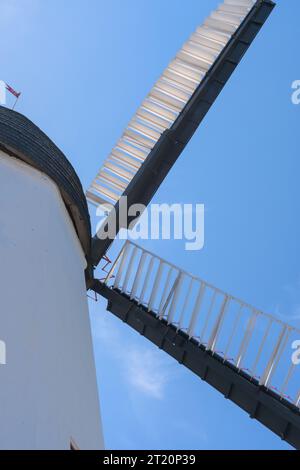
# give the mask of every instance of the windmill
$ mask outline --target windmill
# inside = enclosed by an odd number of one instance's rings
[[[107,252],[114,240],[102,238],[112,217],[120,211],[121,196],[127,196],[129,206],[138,203],[147,205],[196,130],[270,14],[275,4],[268,0],[225,0],[223,4],[196,30],[164,72],[142,104],[98,173],[87,193],[87,199],[108,212],[99,232],[92,238],[87,203],[78,177],[66,158],[44,133],[23,116],[0,106],[0,188],[1,193],[0,274],[2,289],[0,323],[0,338],[6,342],[7,363],[0,368],[2,378],[0,392],[2,423],[8,423],[0,430],[0,445],[4,448],[103,448],[103,442],[85,290],[92,290],[108,300],[108,310],[188,368],[290,444],[300,449],[300,392],[297,388],[296,366],[288,360],[286,345],[300,334],[294,328],[207,283],[127,240],[103,281],[95,279],[94,270],[103,259],[107,261]],[[136,218],[129,216],[123,225],[117,224],[117,230],[130,227]],[[17,259],[20,267],[17,279],[11,260]]]

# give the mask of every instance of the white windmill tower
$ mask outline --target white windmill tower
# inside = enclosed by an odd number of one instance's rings
[[[0,422],[0,449],[68,449],[77,444],[82,449],[103,449],[103,441],[99,411],[98,395],[86,295],[85,270],[90,253],[90,223],[85,197],[79,180],[74,170],[65,157],[43,132],[25,117],[4,107],[0,107],[0,275],[1,290],[0,311],[0,338],[6,346],[6,359],[0,367]]]
[[[300,392],[291,401],[286,392],[295,371],[291,366],[278,394],[270,387],[276,370],[280,370],[280,361],[292,329],[199,279],[192,277],[175,266],[133,244],[125,244],[104,283],[94,279],[93,270],[104,256],[112,241],[101,239],[100,232],[91,239],[88,210],[79,180],[70,164],[53,143],[25,117],[0,107],[0,277],[1,283],[0,338],[5,340],[7,363],[1,367],[0,408],[1,427],[0,448],[69,448],[71,444],[82,449],[103,447],[91,338],[86,299],[86,287],[108,298],[108,309],[209,383],[273,431],[295,446],[300,446]],[[198,28],[167,68],[139,109],[96,177],[87,194],[89,201],[98,205],[113,204],[118,213],[120,196],[127,195],[129,205],[136,203],[147,204],[188,142],[273,9],[275,4],[268,0],[225,0],[223,4]],[[222,357],[217,349],[220,332],[229,317],[231,322],[227,327],[227,343]],[[266,322],[258,330],[265,333],[251,348],[257,320]],[[250,349],[255,356],[251,374],[247,373],[244,362]],[[237,356],[232,364],[228,358],[234,337],[238,340]],[[209,296],[208,311],[200,315],[207,292]],[[200,336],[197,332],[199,317],[204,321]],[[101,228],[104,232],[112,215],[111,211]],[[272,343],[269,350],[264,350],[270,336]],[[127,218],[125,229],[133,219]],[[231,311],[236,302],[239,308]]]

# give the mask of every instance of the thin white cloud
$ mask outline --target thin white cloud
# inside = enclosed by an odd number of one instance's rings
[[[157,399],[164,399],[166,388],[172,377],[172,373],[169,364],[167,364],[161,356],[161,352],[145,348],[141,349],[133,349],[127,354],[126,367],[130,384],[139,391]]]
[[[0,18],[2,23],[10,22],[11,20],[15,18],[15,17],[18,12],[18,5],[16,1],[10,0],[1,0],[1,14]]]
[[[146,434],[151,435],[154,433],[154,427],[157,435],[157,423],[152,423],[145,419],[145,399],[159,401],[164,400],[171,391],[172,382],[176,380],[180,377],[180,370],[175,362],[160,350],[153,348],[145,339],[143,345],[139,346],[133,345],[123,336],[123,332],[119,325],[117,320],[112,317],[111,314],[104,311],[100,313],[99,304],[97,310],[91,309],[94,341],[99,349],[107,348],[111,354],[114,354],[116,361],[120,367],[122,377],[125,383],[129,388],[129,397],[132,404],[132,411]],[[195,430],[191,429],[189,422],[185,422],[184,418],[182,415],[180,419],[176,418],[172,424],[174,431],[182,434],[189,435],[203,442],[208,442],[208,438],[207,431],[199,425]],[[124,442],[125,448],[133,448],[135,444],[131,442]]]
[[[150,347],[145,340],[145,345],[139,347],[130,345],[128,343],[121,334],[119,330],[114,328],[108,314],[106,313],[97,316],[93,319],[94,327],[93,329],[94,341],[103,343],[100,347],[106,346],[115,355],[122,369],[122,374],[125,380],[132,388],[135,392],[139,392],[154,399],[161,400],[164,398],[167,387],[175,375],[174,369],[168,357],[164,357],[163,353]]]
[[[3,28],[8,29],[12,32],[16,26],[22,25],[22,27],[28,26],[28,21],[32,15],[40,5],[40,2],[37,0],[0,0],[0,23],[3,33]]]

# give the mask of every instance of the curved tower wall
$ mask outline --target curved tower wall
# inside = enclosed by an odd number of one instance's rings
[[[81,244],[58,187],[47,175],[0,149],[0,342],[6,346],[6,364],[0,364],[0,449],[69,449],[71,438],[80,449],[103,449],[103,440],[99,408],[97,387],[84,274],[86,259]]]

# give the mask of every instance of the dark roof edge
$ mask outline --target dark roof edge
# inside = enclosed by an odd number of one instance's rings
[[[21,114],[4,107],[0,105],[0,148],[8,154],[25,162],[41,172],[45,173],[49,178],[55,182],[59,189],[64,202],[72,221],[88,262],[90,257],[91,231],[90,219],[86,200],[81,183],[74,169],[63,153],[59,149],[48,137],[48,136],[26,117]]]

